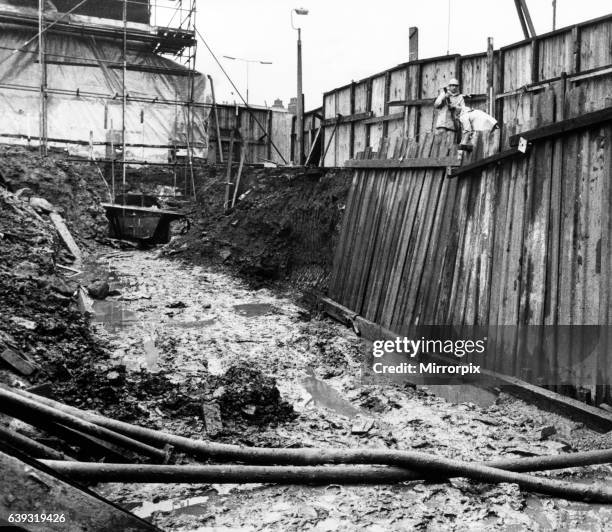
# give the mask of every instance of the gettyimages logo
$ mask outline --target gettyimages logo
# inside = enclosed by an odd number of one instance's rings
[[[378,338],[367,344],[362,369],[362,379],[365,384],[385,383],[389,381],[418,384],[492,384],[495,380],[495,374],[514,377],[539,386],[565,386],[582,387],[598,385],[608,386],[612,384],[612,357],[609,350],[612,345],[612,326],[574,326],[556,325],[552,326],[492,326],[486,327],[416,326],[409,329],[405,337]]]
[[[377,340],[373,342],[373,356],[378,358],[391,353],[402,353],[413,358],[420,354],[436,354],[453,355],[460,358],[468,354],[481,353],[485,352],[487,337],[478,340],[426,339],[424,336],[417,340],[398,337],[394,340]]]

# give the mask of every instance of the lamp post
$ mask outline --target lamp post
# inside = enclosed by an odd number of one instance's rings
[[[296,8],[291,10],[291,24],[293,29],[297,30],[298,34],[297,41],[297,106],[296,127],[297,161],[299,165],[304,164],[303,141],[303,115],[304,111],[303,106],[302,81],[302,60],[301,37],[301,28],[294,25],[293,18],[294,11],[298,15],[307,15],[309,11],[303,8]]]
[[[246,64],[246,102],[248,106],[249,100],[249,63],[256,63],[264,65],[270,65],[273,63],[269,61],[252,60],[224,55],[223,57],[230,60],[241,61]]]

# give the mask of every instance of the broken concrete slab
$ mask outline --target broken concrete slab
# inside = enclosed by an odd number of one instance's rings
[[[214,436],[223,430],[223,427],[219,405],[214,402],[206,402],[202,404],[201,410],[202,418],[204,422],[206,433],[211,436]]]
[[[1,344],[0,347],[0,360],[10,368],[24,376],[29,376],[39,370],[38,366],[34,362],[29,360],[18,352],[7,347],[3,349]]]

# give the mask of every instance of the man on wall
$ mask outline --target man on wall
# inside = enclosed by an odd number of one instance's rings
[[[459,83],[457,79],[453,78],[449,82],[448,86],[441,89],[434,103],[434,107],[439,110],[436,122],[436,129],[440,130],[461,131],[460,149],[465,150],[471,150],[471,140],[474,131],[489,131],[498,127],[497,122],[493,117],[482,111],[468,107],[465,102],[466,96],[460,92]]]

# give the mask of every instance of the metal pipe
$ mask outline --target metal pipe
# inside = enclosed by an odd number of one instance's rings
[[[35,458],[44,458],[62,461],[66,459],[64,454],[19,433],[12,431],[4,426],[0,425],[0,441],[8,444],[30,455]]]
[[[47,156],[47,113],[46,96],[47,76],[46,67],[45,46],[44,23],[44,4],[45,0],[39,0],[38,14],[39,18],[38,43],[39,51],[40,81],[40,98],[39,121],[39,127],[40,143],[39,148],[41,156]]]
[[[414,473],[397,468],[389,468],[354,466],[303,467],[281,466],[185,466],[89,463],[41,460],[41,462],[60,473],[68,476],[73,479],[87,482],[174,483],[192,482],[199,483],[213,482],[218,483],[249,483],[320,484],[338,483],[361,484],[377,484],[401,482],[413,479]],[[474,466],[457,463],[457,476],[467,476],[473,479],[496,482],[514,482],[525,488],[537,492],[573,500],[608,503],[612,503],[612,488],[599,484],[588,484],[576,483],[501,471],[490,468],[483,468],[482,475],[474,476],[467,470]],[[483,469],[492,469],[486,474]]]
[[[153,445],[171,445],[181,451],[203,458],[227,459],[251,463],[315,465],[329,463],[377,464],[411,468],[415,462],[414,458],[430,458],[428,454],[405,451],[366,449],[339,450],[258,448],[216,443],[182,437],[134,425],[77,409],[54,400],[33,394],[27,391],[15,389],[14,393],[81,418],[88,421]],[[543,456],[515,459],[501,459],[485,462],[477,462],[473,465],[519,472],[553,470],[607,463],[612,463],[612,449],[607,449],[552,456]],[[6,389],[6,385],[0,385],[0,389]]]
[[[35,401],[4,388],[0,388],[0,411],[6,414],[23,420],[30,424],[44,428],[52,420],[58,423],[134,451],[141,455],[150,457],[163,462],[167,460],[167,452],[109,429],[98,425],[71,414]]]
[[[127,0],[123,0],[123,11],[122,15],[123,23],[123,55],[122,59],[123,63],[122,72],[122,160],[123,164],[122,169],[122,193],[125,205],[126,181],[126,129],[126,115],[127,97],[126,84],[127,62]]]
[[[298,28],[297,53],[297,106],[296,110],[297,114],[296,119],[296,125],[297,163],[299,165],[303,165],[304,161],[303,144],[303,122],[304,116],[302,82],[302,51],[301,28]]]

